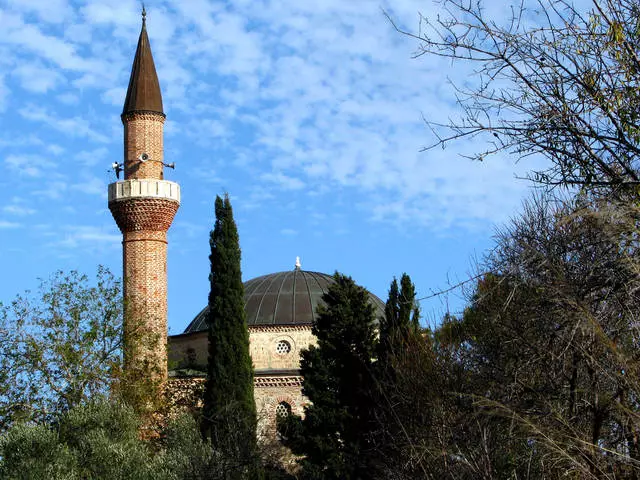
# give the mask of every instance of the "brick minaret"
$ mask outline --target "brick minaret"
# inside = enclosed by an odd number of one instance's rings
[[[121,117],[124,127],[124,180],[110,184],[108,188],[108,206],[123,236],[123,267],[125,315],[124,322],[124,347],[125,377],[130,391],[137,391],[144,385],[159,386],[167,377],[166,339],[167,335],[167,232],[180,205],[180,189],[178,184],[163,179],[163,127],[165,119],[160,89],[146,29],[145,10],[123,111]]]

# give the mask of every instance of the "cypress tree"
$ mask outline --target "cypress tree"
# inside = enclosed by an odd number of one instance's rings
[[[419,329],[419,318],[420,314],[419,305],[416,300],[416,294],[415,287],[409,275],[405,273],[402,274],[400,285],[400,301],[398,310],[399,316],[398,325],[408,333],[416,333]]]
[[[253,368],[249,350],[249,338],[244,307],[244,294],[241,276],[239,238],[228,195],[223,200],[217,195],[215,203],[216,224],[210,235],[211,254],[209,258],[211,263],[208,326],[209,356],[204,401],[202,430],[205,437],[209,437],[215,450],[219,453],[223,462],[229,462],[229,473],[234,472],[241,476],[254,460],[256,443],[256,411],[253,389]]]
[[[370,434],[373,424],[372,361],[375,351],[375,338],[374,309],[369,300],[368,292],[349,277],[336,273],[327,293],[323,297],[324,305],[320,305],[312,329],[318,344],[302,352],[301,371],[303,378],[303,392],[312,403],[305,408],[305,419],[290,415],[279,426],[284,442],[294,453],[306,456],[300,461],[303,471],[303,478],[324,479],[358,479],[373,478],[374,462],[371,455]]]
[[[390,355],[393,354],[394,350],[402,347],[410,334],[419,332],[419,307],[416,301],[415,286],[408,274],[403,273],[399,286],[396,278],[391,282],[388,299],[385,306],[385,315],[380,324],[380,340],[378,346],[378,358],[381,364],[386,364]]]
[[[406,435],[407,427],[405,423],[420,419],[430,412],[416,412],[396,411],[397,406],[406,404],[406,399],[402,394],[406,390],[411,391],[406,379],[407,373],[414,365],[432,365],[425,342],[420,333],[419,324],[419,310],[415,297],[415,287],[408,274],[403,273],[399,286],[396,277],[391,283],[384,316],[380,321],[380,334],[377,352],[378,358],[374,366],[376,379],[376,410],[375,417],[379,425],[372,436],[377,451],[383,453],[384,461],[393,466],[404,458],[400,440]]]

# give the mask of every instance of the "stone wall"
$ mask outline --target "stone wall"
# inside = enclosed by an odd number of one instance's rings
[[[300,365],[300,351],[315,343],[315,338],[311,332],[311,327],[306,325],[298,326],[255,326],[249,327],[250,337],[250,352],[256,372],[263,370],[298,370]]]
[[[277,409],[278,405],[284,403],[290,407],[290,412],[297,415],[303,415],[304,411],[304,406],[308,404],[308,400],[302,394],[301,387],[302,377],[284,377],[256,378],[256,385],[254,389],[254,394],[258,419],[258,436],[272,437],[276,437],[276,420],[278,412]]]
[[[297,370],[299,367],[300,351],[315,343],[315,338],[311,332],[311,325],[296,325],[294,326],[250,326],[250,352],[256,373],[263,371],[282,370]],[[206,366],[208,353],[207,331],[168,337],[170,369]],[[282,344],[281,342],[286,342],[288,346]]]
[[[305,406],[309,402],[301,393],[301,384],[302,378],[298,376],[277,377],[255,377],[254,382],[254,393],[258,422],[258,438],[271,439],[276,438],[276,426],[277,406],[285,402],[290,408],[292,414],[303,415]],[[189,378],[170,378],[166,384],[167,404],[167,413],[168,417],[174,417],[181,412],[198,412],[202,407],[202,401],[205,381],[205,377],[193,377]]]

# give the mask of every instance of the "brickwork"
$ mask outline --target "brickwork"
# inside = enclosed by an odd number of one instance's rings
[[[166,231],[135,231],[124,233],[123,250],[124,292],[126,313],[124,330],[125,360],[125,369],[140,369],[151,378],[162,379],[166,377],[167,369],[166,340],[167,328],[167,250]]]
[[[158,231],[167,232],[179,207],[179,203],[172,200],[156,198],[146,198],[131,198],[110,203],[109,207],[122,233],[136,231]]]
[[[134,390],[138,387],[144,388],[148,385],[160,387],[167,375],[167,232],[179,207],[179,187],[171,182],[160,182],[163,178],[163,128],[165,117],[163,113],[143,112],[134,112],[121,115],[124,126],[124,160],[125,180],[109,186],[109,208],[123,236],[123,271],[125,316],[124,333],[125,372],[129,377],[129,388]],[[150,157],[142,163],[139,158],[144,152]]]
[[[164,114],[149,112],[137,112],[123,115],[122,119],[124,126],[124,155],[125,163],[124,167],[125,179],[144,178],[163,179],[163,129],[165,118]],[[150,159],[145,162],[140,162],[139,156],[144,153],[148,154]]]

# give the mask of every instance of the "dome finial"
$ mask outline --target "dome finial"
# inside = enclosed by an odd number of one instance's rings
[[[142,4],[142,18],[143,28],[146,24],[146,11],[145,6],[143,1]]]
[[[295,268],[296,270],[300,270],[301,268],[300,256],[296,256]]]

